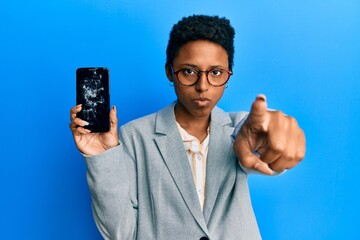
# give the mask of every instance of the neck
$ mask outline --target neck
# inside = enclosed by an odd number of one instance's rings
[[[210,120],[210,115],[202,116],[194,116],[188,112],[181,106],[178,104],[176,104],[175,109],[175,116],[176,120],[180,125],[183,129],[184,129],[190,134],[195,137],[201,142],[206,138],[208,134],[207,130],[209,126]]]

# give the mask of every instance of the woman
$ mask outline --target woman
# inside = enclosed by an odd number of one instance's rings
[[[273,171],[281,171],[293,167],[304,157],[305,147],[305,136],[294,119],[279,112],[270,112],[266,110],[265,96],[259,95],[253,104],[250,114],[242,113],[227,113],[215,106],[223,95],[227,82],[232,74],[234,46],[234,30],[227,19],[214,16],[195,15],[183,19],[174,26],[171,32],[167,50],[166,75],[177,96],[177,101],[158,112],[127,123],[117,131],[116,107],[110,111],[111,129],[106,133],[92,133],[84,127],[87,123],[75,116],[81,109],[81,105],[72,108],[70,126],[78,149],[85,157],[87,165],[87,177],[92,197],[94,219],[104,239],[261,239],[249,196],[247,181],[247,171],[251,169],[271,175]],[[233,132],[236,139],[234,145],[231,138]]]

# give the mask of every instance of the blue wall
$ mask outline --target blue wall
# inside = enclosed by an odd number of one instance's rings
[[[360,109],[357,105],[360,99],[360,2],[356,0],[252,1],[201,1],[186,0],[182,1],[78,0],[27,1],[16,0],[0,2],[0,67],[1,71],[0,132],[1,161],[0,174],[0,239],[100,239],[99,234],[92,219],[89,194],[85,177],[85,165],[73,142],[68,126],[70,109],[75,103],[75,68],[82,66],[108,66],[111,71],[112,104],[117,105],[120,123],[156,111],[174,100],[175,96],[168,84],[164,71],[165,51],[169,30],[181,17],[196,13],[215,14],[228,17],[236,29],[236,46],[234,74],[220,106],[229,111],[248,110],[257,93],[266,93],[270,108],[280,109],[296,118],[307,134],[307,154],[305,160],[296,168],[279,177],[251,176],[250,185],[254,209],[264,239],[360,239],[358,218],[360,214],[359,174],[360,162],[358,147]]]

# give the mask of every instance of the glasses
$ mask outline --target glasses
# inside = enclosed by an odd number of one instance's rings
[[[209,84],[215,87],[219,87],[222,86],[227,83],[229,79],[232,74],[232,72],[221,68],[215,68],[208,70],[203,71],[193,68],[184,68],[177,71],[174,71],[172,65],[170,65],[171,69],[177,80],[181,85],[188,86],[192,86],[196,84],[200,78],[201,74],[204,73]]]

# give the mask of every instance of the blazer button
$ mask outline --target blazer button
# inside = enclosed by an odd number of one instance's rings
[[[200,240],[209,240],[209,238],[207,237],[201,237]]]

